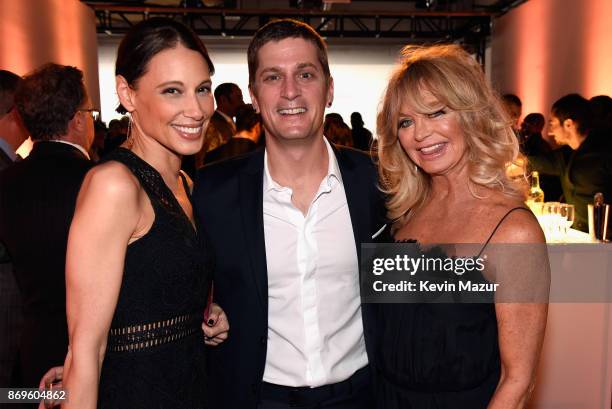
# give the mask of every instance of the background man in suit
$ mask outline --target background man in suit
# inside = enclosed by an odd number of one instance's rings
[[[333,101],[333,81],[329,71],[325,42],[311,27],[293,20],[278,20],[263,26],[252,39],[248,52],[250,92],[254,107],[261,113],[266,136],[266,148],[245,157],[208,166],[198,172],[193,204],[216,254],[215,299],[226,312],[232,327],[228,340],[209,353],[212,407],[255,409],[295,407],[370,408],[368,353],[374,349],[370,311],[360,305],[358,258],[361,242],[368,242],[376,231],[384,209],[376,186],[377,174],[369,155],[354,150],[332,147],[323,136],[324,109]]]
[[[244,104],[242,91],[235,83],[223,83],[215,88],[214,94],[216,105],[216,109],[211,118],[206,132],[203,147],[199,154],[196,155],[196,169],[203,165],[206,153],[226,143],[236,132],[236,127],[233,117],[235,117],[237,109]]]
[[[84,86],[82,72],[74,67],[47,64],[24,78],[15,95],[15,105],[34,142],[34,146],[28,158],[14,164],[0,174],[0,239],[7,247],[14,265],[15,275],[24,301],[24,326],[19,348],[18,376],[12,386],[37,387],[41,377],[49,368],[63,363],[68,346],[65,306],[65,282],[64,273],[67,236],[81,182],[90,165],[87,151],[93,141],[94,131],[93,108]]]
[[[16,352],[21,331],[22,317],[22,310],[21,299],[14,275],[8,251],[0,240],[0,387],[5,387],[9,385],[15,360]],[[0,172],[19,158],[16,153],[19,146],[27,139],[28,135],[14,106],[14,95],[17,87],[22,78],[10,71],[0,70]]]
[[[364,127],[364,123],[361,114],[358,112],[352,112],[350,119],[352,131],[352,135],[354,146],[357,150],[358,149],[369,152],[372,141],[372,134],[369,130]]]
[[[16,151],[19,147],[28,137],[28,133],[23,124],[14,106],[14,95],[18,85],[22,78],[10,71],[0,70],[0,171],[18,159]]]
[[[258,147],[258,143],[262,133],[261,126],[261,117],[254,109],[252,104],[245,104],[237,109],[236,114],[236,134],[231,137],[229,141],[209,152],[206,156],[206,164],[235,157],[253,151]]]

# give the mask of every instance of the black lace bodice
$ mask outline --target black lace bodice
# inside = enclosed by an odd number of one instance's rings
[[[149,198],[155,213],[155,219],[149,231],[127,247],[122,284],[111,326],[100,383],[99,408],[204,408],[204,342],[201,327],[209,285],[209,271],[203,242],[178,202],[157,171],[129,150],[120,148],[106,158],[124,164],[137,178]]]

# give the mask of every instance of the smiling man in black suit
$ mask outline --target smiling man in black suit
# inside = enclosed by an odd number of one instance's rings
[[[198,173],[194,195],[194,205],[202,225],[210,237],[216,258],[214,278],[215,300],[227,313],[232,329],[227,341],[210,352],[211,407],[255,409],[313,406],[331,408],[369,408],[370,376],[369,358],[374,348],[371,311],[360,303],[358,258],[361,242],[368,242],[383,223],[384,205],[376,186],[377,174],[371,158],[364,153],[332,146],[323,135],[324,110],[333,101],[333,80],[329,71],[325,42],[310,26],[293,20],[278,20],[263,26],[252,39],[248,52],[250,92],[254,107],[261,114],[266,135],[266,148],[244,157],[205,167]]]
[[[76,68],[52,64],[48,64],[23,78],[15,96],[15,105],[34,142],[34,146],[29,156],[0,173],[0,241],[5,243],[14,266],[15,276],[24,302],[24,327],[19,348],[18,377],[11,386],[37,387],[40,379],[49,367],[63,364],[68,344],[65,308],[65,283],[64,272],[67,236],[81,182],[90,166],[88,151],[94,137],[93,108],[84,86],[82,72]]]

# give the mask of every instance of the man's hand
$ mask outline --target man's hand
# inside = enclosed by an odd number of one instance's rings
[[[64,367],[62,366],[58,366],[50,369],[44,374],[39,384],[39,390],[45,390],[58,389],[62,388],[63,371]],[[59,407],[61,402],[58,401],[56,402],[52,400],[41,400],[38,409],[46,409],[55,407]]]
[[[205,344],[211,346],[216,346],[218,345],[227,339],[229,330],[229,323],[226,315],[222,308],[215,303],[212,303],[207,317],[205,317],[205,322],[201,325],[205,335]]]

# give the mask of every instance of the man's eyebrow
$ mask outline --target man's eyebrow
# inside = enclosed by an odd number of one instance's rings
[[[319,69],[315,64],[308,62],[304,62],[296,65],[296,68],[299,69],[309,68],[313,68],[318,71]],[[263,74],[267,72],[280,72],[283,70],[279,67],[275,66],[271,67],[267,67],[262,69],[260,74]]]
[[[267,72],[279,72],[281,71],[279,67],[266,67],[261,70],[260,74],[263,74]]]
[[[304,62],[306,63],[301,63],[297,65],[298,70],[299,69],[308,68],[313,68],[316,70],[318,70],[318,68],[315,64],[308,62]]]

